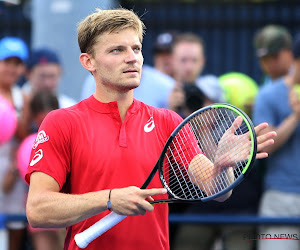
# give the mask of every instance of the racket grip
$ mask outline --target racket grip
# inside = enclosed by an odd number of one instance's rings
[[[128,216],[126,216],[120,215],[114,212],[111,212],[111,213],[107,215],[103,218],[82,232],[75,235],[74,239],[78,247],[82,249],[87,247],[90,242],[91,242],[98,237],[120,222]]]

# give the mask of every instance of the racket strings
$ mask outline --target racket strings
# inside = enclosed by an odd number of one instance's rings
[[[219,120],[217,120],[218,124],[218,126],[222,126],[224,133],[232,124],[232,123],[236,117],[237,116],[232,116],[232,113],[228,111],[230,110],[224,109],[224,111],[224,112],[220,112],[220,119],[221,117],[222,121]],[[235,133],[240,135],[243,134],[243,131],[248,131],[248,129],[245,123],[239,127],[235,128]],[[237,170],[238,168],[236,167],[240,166],[243,166],[243,162],[244,163],[240,157],[237,157],[240,152],[241,151],[235,151],[235,157],[232,158],[236,159],[240,159],[239,160],[235,162],[235,166]],[[245,149],[245,142],[239,142],[239,145],[237,140],[232,140],[231,143],[233,143],[235,147],[241,149],[239,150]],[[225,144],[223,144],[223,147],[225,147],[224,151],[229,151],[230,149],[231,144],[229,143]],[[249,148],[250,147],[246,145],[247,151]],[[233,117],[229,120],[227,118],[229,117]],[[227,124],[229,126],[224,126],[224,124]],[[226,115],[224,115],[224,114],[225,111]],[[231,124],[227,123],[230,122],[231,122]],[[225,123],[223,121],[226,121]]]
[[[181,131],[179,136],[175,137],[172,144],[169,148],[169,152],[171,156],[171,161],[169,158],[168,160],[172,170],[173,175],[169,175],[164,179],[169,179],[169,186],[175,195],[176,194],[181,193],[183,198],[188,199],[192,197],[193,199],[202,197],[198,194],[202,190],[197,190],[195,186],[190,184],[190,177],[187,172],[187,170],[190,160],[188,159],[192,159],[199,151],[197,147],[192,148],[187,152],[185,147],[188,139],[187,135],[191,132],[187,132],[187,127],[184,127]],[[184,152],[186,153],[175,154],[179,152]]]
[[[229,109],[210,109],[192,118],[177,134],[169,146],[166,153],[162,171],[164,181],[170,192],[174,197],[187,200],[192,199],[199,199],[216,194],[226,188],[237,178],[241,175],[243,170],[246,165],[250,154],[251,144],[248,134],[248,127],[243,121],[240,125],[233,128],[234,133],[228,133],[232,128],[232,126],[238,115]],[[196,171],[190,171],[189,168],[191,161],[198,166],[202,166],[208,164],[200,157],[196,157],[194,157],[202,153],[214,164],[222,157],[221,170],[216,171],[216,166],[213,168],[198,167]]]

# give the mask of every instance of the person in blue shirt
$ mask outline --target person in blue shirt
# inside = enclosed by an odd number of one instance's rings
[[[265,160],[264,190],[260,205],[259,213],[263,216],[282,217],[296,217],[300,216],[300,177],[299,173],[300,169],[300,97],[294,88],[296,84],[300,84],[300,38],[295,40],[294,51],[295,60],[294,65],[294,72],[284,78],[279,79],[271,84],[263,86],[258,95],[254,107],[253,118],[255,125],[263,121],[269,124],[268,130],[275,130],[277,134],[274,145],[268,147],[269,158]],[[260,235],[269,235],[269,238],[274,238],[278,235],[300,235],[300,226],[269,225],[261,227],[260,231]],[[258,242],[258,250],[299,249],[299,242],[292,240],[262,240]]]

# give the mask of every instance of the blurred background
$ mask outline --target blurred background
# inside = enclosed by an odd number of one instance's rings
[[[23,39],[31,51],[42,48],[48,48],[58,53],[59,60],[49,52],[43,57],[32,60],[31,64],[46,63],[41,59],[46,58],[51,63],[55,63],[62,67],[62,77],[56,77],[60,81],[57,92],[69,96],[76,102],[82,100],[86,79],[88,84],[86,88],[88,97],[93,92],[94,82],[88,79],[93,77],[81,65],[79,61],[80,52],[77,41],[77,24],[88,15],[94,12],[96,8],[105,9],[121,7],[134,10],[142,19],[146,26],[146,32],[143,43],[143,53],[146,65],[154,67],[154,47],[160,34],[176,32],[180,33],[191,32],[201,37],[204,42],[205,64],[201,76],[212,75],[218,77],[223,88],[228,87],[234,95],[232,99],[227,96],[228,102],[236,106],[233,99],[241,99],[243,107],[251,109],[259,87],[265,82],[266,76],[263,72],[253,42],[256,33],[263,27],[271,24],[283,26],[288,30],[293,38],[300,32],[300,0],[119,0],[86,0],[82,1],[62,0],[0,0],[0,39],[11,36]],[[218,250],[253,250],[257,249],[255,243],[248,244],[247,248],[241,246],[250,239],[257,237],[258,227],[248,225],[272,223],[276,225],[277,221],[262,220],[257,217],[243,217],[243,215],[256,215],[259,201],[262,191],[261,185],[265,174],[265,162],[260,162],[258,166],[236,190],[229,201],[222,204],[201,204],[193,210],[188,210],[188,215],[192,214],[192,217],[184,218],[172,215],[185,212],[186,207],[170,206],[170,242],[172,250],[191,249],[200,249],[199,245],[198,238],[210,240],[214,245],[201,249]],[[145,89],[139,88],[134,92],[152,99],[164,99],[164,104],[171,99],[178,101],[179,97],[174,89],[174,79],[167,79],[151,69],[144,67],[143,72],[145,81],[143,85]],[[198,108],[203,101],[223,102],[213,98],[210,94],[218,94],[219,84],[214,85],[213,78],[202,78],[204,86],[197,82],[198,92],[194,88],[185,89],[187,98],[189,91]],[[0,211],[0,250],[7,248],[1,246],[7,237],[5,229],[5,215],[1,217]],[[240,220],[242,227],[232,227],[220,228],[216,226],[228,223],[222,216],[227,214],[235,214],[229,218],[230,222]],[[279,80],[288,73],[300,72],[300,37],[296,53],[298,66],[279,76]],[[197,218],[202,220],[197,224],[204,228],[180,227],[175,223],[188,222],[196,222]],[[278,224],[290,224],[299,226],[300,217],[290,220],[281,220]],[[298,120],[298,131],[290,134],[290,138],[300,138],[300,124]],[[208,235],[208,225],[204,223],[206,219],[211,222],[211,241]],[[225,247],[226,239],[229,244],[232,235],[235,247]],[[300,169],[299,161],[292,161],[292,169]],[[282,67],[277,53],[270,55]],[[283,102],[272,94],[271,98],[281,106]],[[157,87],[154,92],[153,81],[164,88],[163,92]],[[24,75],[17,85],[25,85],[26,80]],[[299,143],[292,152],[299,156]],[[22,249],[33,249],[30,243],[26,243]],[[248,94],[252,96],[251,103],[245,102]],[[300,250],[300,244],[297,249],[286,247],[281,249]],[[256,112],[263,115],[268,111],[264,110]],[[187,241],[191,242],[192,248],[187,248]],[[275,207],[286,203],[277,202]],[[290,68],[289,62],[283,61],[286,65]],[[300,208],[297,204],[289,207]],[[300,228],[299,233],[295,234],[300,239]],[[231,85],[226,85],[226,78]],[[300,202],[299,193],[296,199]],[[60,236],[64,238],[64,230]],[[201,78],[196,78],[194,84]],[[183,80],[182,83],[192,83]],[[203,215],[201,218],[193,215]],[[209,212],[214,215],[208,217]],[[25,219],[22,213],[21,220]],[[162,96],[164,92],[169,95]],[[295,83],[300,83],[298,78]],[[292,53],[288,47],[288,53]],[[70,102],[66,106],[74,104]],[[250,93],[253,86],[254,90]]]
[[[206,64],[203,73],[214,74],[218,76],[224,73],[233,71],[245,73],[253,78],[257,83],[261,84],[263,76],[256,59],[253,43],[253,36],[258,29],[267,24],[277,24],[285,26],[293,36],[299,30],[300,18],[300,6],[299,1],[285,0],[245,0],[241,1],[225,0],[125,0],[118,1],[112,0],[87,0],[83,1],[61,0],[11,0],[9,1],[0,1],[0,38],[7,36],[16,36],[24,39],[30,48],[41,47],[48,47],[56,50],[60,55],[64,71],[59,87],[61,92],[66,94],[79,101],[83,82],[87,74],[80,64],[78,59],[80,52],[78,47],[76,30],[78,22],[97,8],[105,9],[120,6],[134,10],[141,16],[147,28],[143,46],[143,52],[146,63],[152,65],[153,61],[152,50],[154,41],[157,35],[163,32],[171,30],[182,31],[190,31],[200,35],[205,42]]]

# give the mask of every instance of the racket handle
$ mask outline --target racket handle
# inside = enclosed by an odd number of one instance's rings
[[[107,215],[103,218],[82,232],[75,235],[74,239],[78,247],[82,249],[87,247],[87,245],[95,239],[100,236],[104,233],[127,217],[127,216],[120,215],[114,212],[111,212],[111,213]]]

